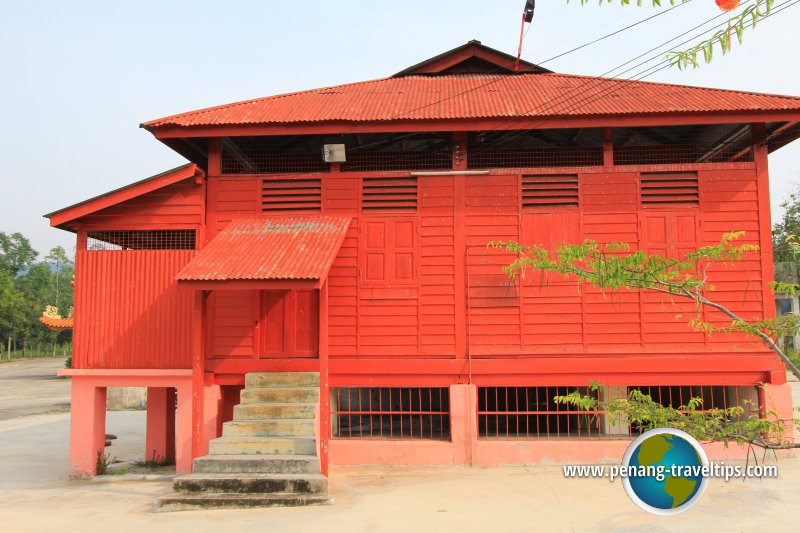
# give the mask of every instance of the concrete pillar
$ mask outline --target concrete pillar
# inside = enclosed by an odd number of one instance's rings
[[[88,478],[96,474],[96,465],[99,459],[104,457],[105,447],[106,388],[95,386],[93,381],[74,377],[72,381],[71,400],[70,435],[70,475],[74,477]]]
[[[191,472],[192,466],[192,380],[182,380],[180,385],[177,388],[177,409],[176,442],[175,450],[176,470],[176,474],[186,474]]]
[[[793,407],[791,383],[777,384],[764,384],[762,391],[759,395],[762,404],[761,408],[767,418],[776,417],[785,424],[784,440],[788,442],[794,442]]]
[[[612,416],[603,414],[601,417],[601,427],[604,435],[629,435],[629,424],[626,417],[616,415]],[[627,386],[604,386],[600,391],[600,395],[599,399],[601,403],[626,398],[628,394]]]
[[[218,421],[220,414],[223,401],[220,385],[205,385],[203,395],[203,429],[202,442],[203,444],[200,455],[206,455],[208,452],[209,441],[217,437]]]
[[[147,413],[146,442],[144,458],[148,460],[158,461],[164,459],[172,461],[175,459],[175,389],[162,387],[147,387]]]
[[[451,436],[453,447],[453,463],[457,465],[471,465],[473,461],[472,453],[474,443],[477,439],[477,389],[475,385],[465,384],[450,385]]]

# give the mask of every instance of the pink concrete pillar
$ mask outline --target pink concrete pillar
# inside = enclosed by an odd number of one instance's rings
[[[148,387],[147,394],[147,416],[145,460],[159,460],[166,459],[175,460],[175,388],[157,387]]]
[[[70,476],[84,478],[96,475],[96,465],[99,459],[104,457],[105,451],[106,388],[96,386],[92,380],[87,380],[74,377],[72,381],[71,398],[70,439]]]
[[[176,471],[177,474],[186,474],[191,472],[192,468],[192,384],[191,379],[181,381],[177,388],[177,408],[176,441],[175,449]]]
[[[221,388],[219,385],[205,385],[203,395],[203,425],[202,446],[200,455],[206,455],[208,452],[208,444],[210,440],[217,437],[218,419],[221,413],[221,408],[223,402]]]
[[[477,437],[477,395],[475,386],[468,384],[456,384],[450,386],[451,439],[453,446],[453,464],[471,465],[473,460],[473,445]]]
[[[759,395],[761,404],[760,408],[767,417],[776,417],[783,421],[786,427],[784,435],[784,439],[789,442],[793,442],[794,438],[792,389],[790,383],[783,383],[781,384],[764,384],[762,391]]]

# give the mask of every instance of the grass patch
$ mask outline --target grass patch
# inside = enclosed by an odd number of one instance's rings
[[[164,457],[156,456],[154,451],[152,459],[147,459],[143,458],[132,462],[133,466],[141,468],[147,468],[153,470],[164,467],[170,466],[174,466],[175,463],[173,459],[171,459]]]

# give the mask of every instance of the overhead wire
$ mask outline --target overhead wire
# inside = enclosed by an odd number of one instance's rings
[[[518,121],[526,115],[535,112],[552,111],[557,105],[564,104],[581,96],[584,97],[559,110],[562,113],[572,112],[614,92],[632,83],[639,81],[671,66],[669,62],[660,53],[631,67],[611,78],[592,78],[566,92],[558,97],[521,112],[515,117],[499,122],[497,126],[484,131],[506,131],[502,126]],[[482,146],[478,151],[491,149],[523,133],[512,130],[507,135],[494,138],[492,146]],[[657,50],[692,31],[708,24],[720,16],[718,15],[662,43],[651,50]],[[789,0],[772,8],[769,15],[765,15],[762,20],[791,7],[800,1],[800,0]],[[634,74],[629,78],[621,79],[618,76],[660,58],[659,62]],[[704,35],[709,30],[704,30],[701,34],[692,36],[672,48],[678,47],[694,41]],[[589,90],[604,85],[599,92],[586,95],[587,85],[593,85]],[[612,72],[636,59],[635,57],[607,72]],[[727,20],[714,27],[726,26]],[[745,24],[745,27],[752,27],[752,22]],[[546,120],[540,120],[539,125],[543,124]]]

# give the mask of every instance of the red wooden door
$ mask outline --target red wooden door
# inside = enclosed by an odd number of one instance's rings
[[[317,291],[292,291],[264,291],[262,297],[261,330],[261,358],[317,357],[319,352],[319,303]]]

